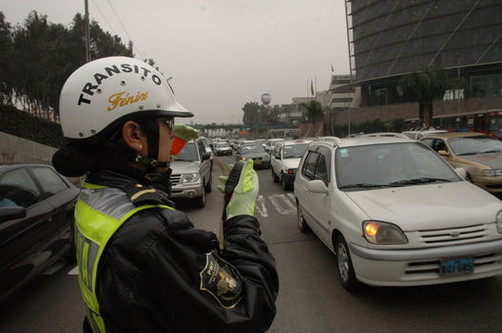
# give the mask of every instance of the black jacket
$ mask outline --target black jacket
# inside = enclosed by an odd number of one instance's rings
[[[225,222],[224,229],[226,244],[224,251],[219,251],[217,236],[213,232],[196,229],[185,214],[180,211],[154,208],[140,211],[127,220],[111,238],[99,263],[97,279],[97,294],[101,314],[109,332],[219,332],[251,332],[255,333],[267,331],[273,320],[276,312],[275,303],[278,291],[278,279],[274,259],[260,235],[259,222],[252,216],[245,215],[237,216]],[[148,177],[135,171],[120,172],[102,171],[89,175],[87,181],[91,183],[122,188],[133,183],[148,183]]]

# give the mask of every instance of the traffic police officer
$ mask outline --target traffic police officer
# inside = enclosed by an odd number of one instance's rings
[[[269,328],[276,313],[275,302],[278,291],[278,278],[273,257],[262,239],[258,221],[254,217],[254,204],[258,191],[258,179],[250,161],[245,164],[237,185],[226,208],[226,218],[223,224],[222,247],[214,233],[195,228],[185,214],[173,208],[164,190],[169,188],[169,163],[173,134],[174,117],[192,117],[192,113],[176,102],[170,85],[157,70],[145,63],[129,57],[107,57],[90,62],[77,69],[66,81],[60,95],[60,113],[62,129],[67,142],[53,157],[53,164],[60,173],[70,177],[86,174],[75,210],[75,237],[79,270],[78,281],[87,312],[83,331],[102,332],[263,332]]]

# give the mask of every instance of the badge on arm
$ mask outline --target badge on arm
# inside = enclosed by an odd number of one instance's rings
[[[242,278],[237,269],[222,259],[213,251],[206,254],[206,264],[203,270],[199,274],[201,278],[200,286],[200,290],[206,291],[214,297],[222,307],[230,309],[236,306],[242,297]]]

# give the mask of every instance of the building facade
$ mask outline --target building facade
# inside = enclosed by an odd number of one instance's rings
[[[401,116],[405,118],[418,116],[418,103],[413,97],[407,96],[399,85],[400,79],[406,74],[431,68],[444,69],[450,77],[465,80],[465,90],[457,93],[448,92],[443,101],[438,101],[435,113],[449,114],[481,111],[488,108],[502,108],[502,1],[498,0],[363,0],[345,0],[349,37],[350,68],[353,85],[357,87],[354,107],[351,111],[352,121],[357,122],[382,117],[386,120]],[[348,117],[340,115],[336,120],[340,123],[344,123]]]

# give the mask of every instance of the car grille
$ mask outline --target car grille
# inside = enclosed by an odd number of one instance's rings
[[[436,260],[432,260],[417,262],[413,262],[409,263],[405,269],[405,273],[408,275],[413,275],[433,273],[440,274],[440,259]],[[502,258],[498,253],[489,253],[491,254],[486,254],[474,256],[474,267],[477,268],[484,266],[497,264]]]
[[[171,175],[170,177],[170,181],[172,186],[176,186],[176,185],[180,184],[181,180],[181,175]]]
[[[422,243],[428,245],[436,245],[434,246],[449,245],[462,244],[469,243],[473,240],[479,241],[481,239],[485,238],[489,232],[483,224],[478,225],[445,229],[427,230],[419,231],[419,236]]]

